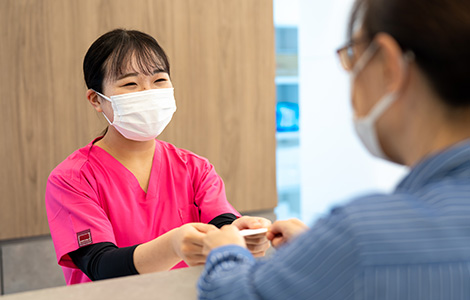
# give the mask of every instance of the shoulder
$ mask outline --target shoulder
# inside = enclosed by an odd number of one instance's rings
[[[371,194],[356,198],[340,206],[334,207],[326,217],[319,220],[315,225],[320,231],[333,230],[334,235],[346,235],[360,244],[366,240],[381,240],[385,238],[386,233],[397,232],[397,228],[405,228],[412,225],[422,212],[417,206],[420,202],[418,198],[408,194]]]
[[[91,144],[86,146],[75,151],[53,169],[49,176],[48,182],[58,179],[76,181],[80,181],[80,174],[88,168],[89,164],[89,156],[90,152]]]
[[[402,193],[388,194],[376,193],[358,197],[343,205],[332,209],[331,214],[334,215],[341,215],[347,222],[347,223],[358,231],[380,224],[391,224],[400,221],[400,219],[405,222],[404,216],[409,216],[418,213],[420,200],[419,198],[411,194]]]
[[[201,166],[210,165],[209,160],[186,149],[179,148],[172,144],[161,140],[156,140],[158,149],[161,151],[162,155],[173,161],[173,162],[178,161],[185,164]]]
[[[365,216],[365,212],[372,211],[378,212],[379,211],[387,211],[394,207],[406,205],[411,200],[412,196],[407,194],[392,194],[377,193],[373,194],[370,194],[354,198],[350,201],[337,209],[343,210],[346,213],[351,216],[359,215],[360,216]]]

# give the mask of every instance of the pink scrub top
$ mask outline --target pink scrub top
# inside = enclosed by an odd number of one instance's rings
[[[54,169],[48,179],[45,198],[49,225],[56,252],[58,262],[62,267],[67,284],[90,282],[89,278],[75,266],[68,254],[82,246],[103,242],[112,242],[120,248],[148,242],[169,231],[186,223],[195,222],[207,223],[219,215],[226,213],[239,214],[227,201],[223,182],[207,159],[201,157],[162,141],[157,140],[147,194],[141,187],[135,176],[117,160],[100,147],[92,145],[98,138],[87,146],[76,151]],[[182,260],[175,268],[188,266]]]

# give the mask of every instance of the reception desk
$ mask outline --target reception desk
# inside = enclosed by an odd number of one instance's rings
[[[164,272],[132,276],[70,286],[59,287],[9,295],[0,297],[3,300],[53,300],[57,299],[64,300],[90,300],[95,299],[118,300],[131,299],[146,300],[165,299],[180,300],[197,299],[196,283],[204,267],[200,266]]]

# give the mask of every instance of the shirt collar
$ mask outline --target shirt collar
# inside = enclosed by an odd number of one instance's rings
[[[396,188],[396,192],[405,191],[409,192],[413,190],[418,189],[431,182],[435,182],[446,177],[466,172],[470,177],[470,140],[465,140],[446,149],[438,153],[424,159],[411,169],[410,173],[404,178]]]

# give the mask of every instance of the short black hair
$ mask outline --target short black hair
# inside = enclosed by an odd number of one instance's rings
[[[88,88],[102,93],[103,81],[106,76],[112,79],[117,77],[123,74],[124,70],[129,64],[131,59],[135,59],[137,70],[147,75],[151,75],[156,70],[170,74],[170,66],[167,56],[164,51],[155,39],[148,34],[135,30],[115,29],[102,35],[91,45],[86,54],[83,63],[83,69],[85,81]]]

